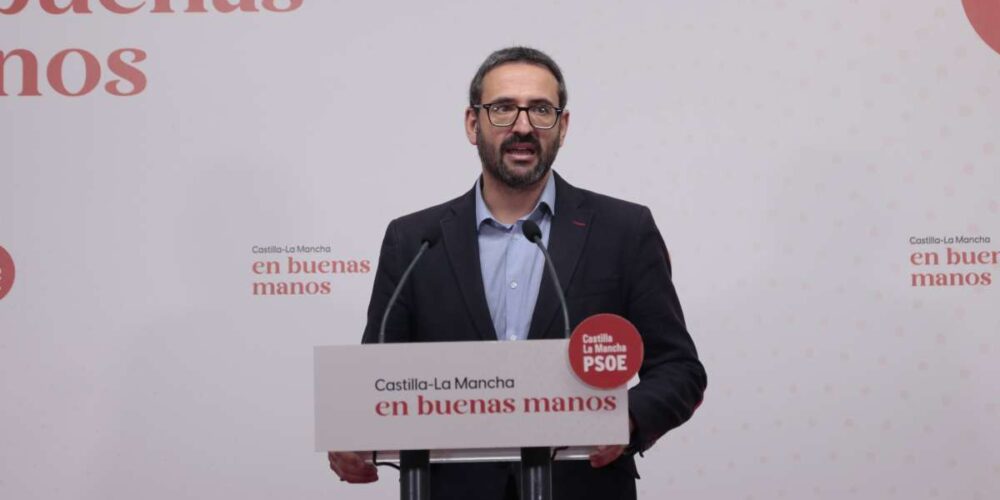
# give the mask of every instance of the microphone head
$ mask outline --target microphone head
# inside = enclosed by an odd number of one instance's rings
[[[427,243],[428,248],[433,247],[437,243],[440,238],[442,234],[441,227],[438,225],[434,225],[426,230],[423,235],[421,239],[421,243]]]
[[[542,234],[540,229],[536,223],[530,220],[524,220],[522,223],[522,231],[524,235],[529,241],[536,242],[540,241],[542,237]]]

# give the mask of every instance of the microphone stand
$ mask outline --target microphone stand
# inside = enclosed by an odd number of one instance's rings
[[[430,473],[429,450],[400,450],[400,500],[430,500]]]
[[[430,500],[430,471],[429,450],[400,450],[400,500]],[[379,344],[385,344],[385,331],[391,309],[398,298],[407,279],[422,255],[434,243],[429,239],[425,239],[422,243],[413,259],[402,275],[385,309],[380,327],[378,340]]]
[[[552,467],[554,456],[550,447],[527,447],[521,449],[521,466],[522,474],[520,484],[520,500],[551,500],[553,495],[552,488]],[[547,268],[561,303],[564,323],[564,336],[568,339],[571,333],[568,309],[563,291],[553,262],[542,240],[542,233],[536,223],[530,220],[525,220],[522,224],[522,232],[527,239],[535,244],[542,252],[546,262]]]

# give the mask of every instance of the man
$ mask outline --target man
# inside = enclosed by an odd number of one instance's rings
[[[440,239],[423,257],[403,289],[386,328],[386,341],[403,342],[482,340],[524,340],[562,337],[564,328],[558,319],[559,303],[540,251],[520,233],[524,219],[539,224],[565,291],[571,320],[576,323],[595,313],[615,313],[630,319],[643,337],[645,356],[638,385],[629,390],[630,446],[600,446],[587,461],[556,462],[553,467],[553,494],[560,499],[634,499],[636,471],[632,453],[650,447],[662,434],[686,421],[700,402],[707,380],[687,330],[673,285],[667,251],[648,208],[572,187],[550,169],[566,136],[570,120],[563,77],[556,63],[542,51],[514,46],[489,55],[470,85],[470,105],[464,114],[468,141],[477,147],[483,170],[473,190],[456,199],[395,220],[389,225],[383,242],[363,342],[375,341],[386,304],[403,271],[424,239]],[[503,500],[517,498],[516,463],[432,465],[431,489],[434,499]],[[376,469],[356,453],[330,453],[330,466],[343,481],[368,482],[378,479]]]

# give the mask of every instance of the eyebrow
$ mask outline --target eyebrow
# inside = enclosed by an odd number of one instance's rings
[[[552,103],[549,99],[545,98],[536,98],[528,101],[528,105],[546,104],[557,108],[556,104]],[[511,103],[516,101],[516,99],[509,97],[499,97],[495,99],[490,101],[489,100],[489,104],[497,104],[501,103],[506,104]]]

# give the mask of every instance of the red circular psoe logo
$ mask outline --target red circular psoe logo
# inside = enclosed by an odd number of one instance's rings
[[[966,13],[975,30],[984,41],[988,45],[1000,54],[1000,0],[961,0]]]
[[[15,275],[15,270],[12,258],[8,252],[0,245],[0,299],[4,298],[13,286]]]
[[[603,389],[617,388],[625,384],[638,372],[643,360],[643,344],[640,334],[633,324],[623,317],[612,314],[599,314],[587,318],[576,327],[569,341],[569,357],[571,366],[579,378],[587,385]]]

